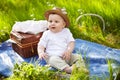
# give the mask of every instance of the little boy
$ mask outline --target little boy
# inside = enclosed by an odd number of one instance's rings
[[[49,64],[53,67],[62,71],[65,71],[67,73],[71,73],[73,68],[73,66],[71,65],[75,64],[77,65],[78,64],[79,66],[76,67],[85,67],[84,61],[83,60],[81,56],[77,54],[72,54],[72,52],[74,48],[74,43],[75,41],[73,37],[71,32],[70,31],[67,27],[69,26],[69,20],[67,16],[67,13],[65,9],[55,8],[51,9],[53,10],[49,10],[45,12],[45,18],[46,18],[48,22],[48,26],[49,30],[45,31],[42,36],[38,44],[38,54],[40,59],[45,59],[48,65]],[[83,64],[81,65],[79,65],[80,64],[78,63]],[[78,62],[79,60],[79,63]]]

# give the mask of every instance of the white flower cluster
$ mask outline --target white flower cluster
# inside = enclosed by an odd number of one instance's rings
[[[66,10],[67,9],[63,8],[61,10],[63,14],[67,14]],[[52,9],[55,10],[59,8],[55,7]]]

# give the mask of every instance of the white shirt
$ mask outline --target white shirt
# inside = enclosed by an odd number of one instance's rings
[[[75,41],[72,35],[72,34],[68,28],[64,28],[61,32],[55,33],[54,33],[49,30],[45,31],[42,36],[38,44],[38,46],[41,45],[45,47],[46,48],[45,51],[49,56],[62,56],[63,53],[66,49],[69,43],[69,42],[74,41]]]

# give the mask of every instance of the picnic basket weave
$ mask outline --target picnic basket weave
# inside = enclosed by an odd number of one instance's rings
[[[15,52],[16,52],[21,56],[25,58],[27,58],[37,55],[37,45],[41,37],[43,32],[41,32],[35,35],[36,34],[32,34],[19,32],[12,31],[10,34],[10,39],[14,41],[16,43],[12,43],[12,47]]]

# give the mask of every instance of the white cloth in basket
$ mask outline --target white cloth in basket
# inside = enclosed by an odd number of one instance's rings
[[[47,20],[41,20],[37,21],[31,20],[26,20],[28,21],[16,22],[15,23],[12,28],[12,31],[14,31],[26,33],[36,34],[44,31],[47,30],[48,26]]]

